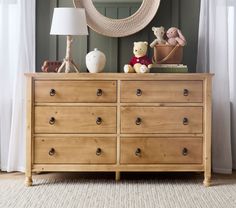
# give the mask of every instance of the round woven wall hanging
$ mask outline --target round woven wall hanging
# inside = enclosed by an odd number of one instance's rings
[[[121,37],[128,36],[137,32],[141,30],[147,26],[155,16],[160,4],[160,0],[143,0],[143,1],[140,7],[137,12],[136,12],[131,16],[128,17],[124,19],[113,19],[103,16],[95,7],[92,1],[93,0],[73,0],[74,2],[74,6],[77,8],[85,8],[88,26],[93,30],[100,34],[111,37]]]

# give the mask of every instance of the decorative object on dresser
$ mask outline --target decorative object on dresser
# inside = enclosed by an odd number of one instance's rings
[[[68,8],[56,8],[55,7],[53,16],[51,29],[50,34],[53,35],[66,35],[67,37],[67,41],[66,56],[62,64],[58,70],[58,72],[61,72],[65,66],[65,72],[68,73],[73,71],[73,68],[75,72],[79,72],[78,68],[72,59],[71,50],[73,39],[72,40],[72,35],[88,35],[88,32],[86,20],[85,11],[84,9]]]
[[[114,19],[104,16],[96,9],[94,5],[93,0],[74,0],[74,6],[78,8],[85,8],[87,17],[88,24],[91,29],[100,34],[111,37],[123,37],[128,36],[137,32],[145,28],[151,21],[155,16],[160,4],[160,0],[142,0],[140,8],[132,15],[128,17],[121,19]],[[134,3],[134,0],[129,1]],[[127,3],[128,1],[122,1]],[[104,2],[109,2],[108,0]],[[136,1],[139,2],[141,1]]]
[[[150,45],[151,48],[155,48],[154,49],[153,63],[162,64],[180,64],[182,63],[183,55],[183,48],[186,44],[186,40],[182,33],[178,28],[173,27],[169,28],[165,33],[164,27],[153,27],[152,29],[156,38]]]
[[[44,62],[42,66],[41,69],[43,72],[57,72],[60,67],[62,64],[62,62],[58,61],[52,61],[47,60],[45,61]]]
[[[188,73],[188,69],[187,65],[179,64],[153,64],[153,68],[152,66],[151,71],[153,73]]]
[[[153,31],[156,38],[150,45],[151,48],[153,48],[157,45],[162,44],[166,44],[166,40],[164,38],[165,32],[165,28],[161,26],[162,27],[152,27],[152,31]]]
[[[173,46],[177,45],[177,44],[181,46],[185,46],[186,44],[186,40],[184,36],[180,30],[181,29],[179,29],[175,27],[172,27],[168,29],[166,33],[167,41],[167,42],[169,45],[173,45]]]
[[[140,42],[134,42],[133,53],[134,55],[130,61],[130,63],[125,65],[124,68],[124,72],[127,73],[149,73],[152,66],[152,61],[148,58],[146,54],[147,54],[148,46],[148,42],[142,41],[138,41]]]
[[[26,185],[32,185],[32,172],[56,171],[107,171],[116,173],[116,180],[120,180],[120,172],[149,171],[191,171],[204,172],[204,184],[209,187],[211,175],[211,90],[212,74],[124,74],[120,73],[94,74],[83,73],[75,74],[32,73],[34,74],[26,74],[28,82],[27,130]]]
[[[105,66],[106,62],[106,57],[104,53],[100,51],[96,48],[95,47],[94,51],[89,52],[86,56],[86,66],[89,72],[92,73],[101,73],[103,70]]]
[[[179,45],[171,46],[173,45],[156,45],[154,48],[154,50],[153,63],[162,64],[181,64],[183,59],[183,47]]]

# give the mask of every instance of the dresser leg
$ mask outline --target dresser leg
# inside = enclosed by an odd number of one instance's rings
[[[115,175],[116,182],[117,181],[121,180],[120,179],[120,172],[116,172]]]
[[[203,183],[205,187],[209,187],[211,184],[211,176],[205,176]]]
[[[32,186],[33,182],[32,180],[32,176],[26,176],[25,179],[25,184],[27,187]]]

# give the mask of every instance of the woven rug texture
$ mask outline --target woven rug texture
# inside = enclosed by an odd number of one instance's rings
[[[34,180],[34,186],[25,188],[23,179],[0,179],[0,208],[6,208],[10,207],[15,208],[81,208],[170,208],[236,208],[236,181],[234,180],[224,184],[216,179],[215,183],[212,187],[206,188],[202,185],[202,180],[197,178],[176,178],[141,180],[122,180],[116,183],[114,180],[96,179],[70,179],[66,178],[54,179],[40,179]]]

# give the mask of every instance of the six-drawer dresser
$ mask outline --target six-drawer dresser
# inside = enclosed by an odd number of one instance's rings
[[[211,93],[212,75],[192,73],[180,74],[134,74],[112,73],[93,74],[85,73],[73,74],[35,73],[26,75],[28,81],[27,94],[27,112],[26,185],[32,185],[32,172],[96,171],[116,172],[116,180],[120,180],[120,172],[149,171],[174,171],[193,171],[204,173],[204,184],[209,187],[211,175]]]

